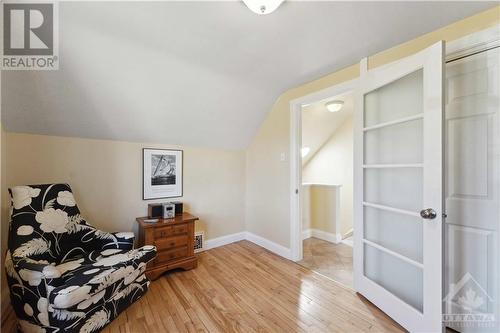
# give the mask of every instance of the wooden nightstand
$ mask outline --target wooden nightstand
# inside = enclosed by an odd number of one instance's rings
[[[197,267],[197,258],[194,254],[194,222],[199,218],[186,212],[171,219],[160,219],[155,223],[145,223],[144,220],[148,217],[141,217],[136,219],[139,225],[139,245],[153,245],[157,247],[157,257],[147,265],[146,275],[149,279],[154,280],[160,276],[166,271],[177,268],[181,268],[187,270]]]

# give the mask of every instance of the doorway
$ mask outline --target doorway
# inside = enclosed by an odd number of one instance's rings
[[[353,128],[354,98],[353,91],[348,92],[303,106],[301,110],[301,124],[302,134],[301,159],[302,177],[301,192],[303,259],[297,263],[348,287],[353,288],[353,181]]]

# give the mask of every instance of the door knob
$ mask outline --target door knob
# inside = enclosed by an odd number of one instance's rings
[[[435,219],[437,215],[435,211],[431,208],[427,208],[420,211],[420,216],[424,219]]]

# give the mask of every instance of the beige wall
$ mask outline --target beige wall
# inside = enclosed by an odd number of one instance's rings
[[[0,186],[1,190],[0,197],[0,230],[1,234],[0,243],[1,252],[0,256],[1,268],[1,278],[0,295],[1,293],[0,301],[1,315],[4,316],[5,312],[8,308],[8,304],[9,300],[8,295],[8,291],[6,277],[4,273],[4,255],[7,248],[7,240],[9,219],[6,216],[8,215],[9,205],[8,197],[5,192],[6,172],[6,142],[5,138],[6,134],[3,129],[3,127],[0,123],[0,164],[1,168],[0,175]]]
[[[328,186],[311,186],[311,228],[334,234],[337,233],[336,227],[337,213],[338,215],[336,201],[337,203],[337,188]]]
[[[310,229],[318,230],[333,234],[337,234],[338,206],[339,202],[338,201],[339,187],[335,186],[315,184],[302,185],[303,195],[302,199],[303,203],[302,211],[303,217],[303,231]]]
[[[309,161],[303,168],[302,175],[303,179],[303,183],[313,183],[343,185],[340,188],[340,206],[339,208],[340,230],[334,230],[342,235],[346,234],[352,227],[353,193],[353,120],[351,116],[341,125],[315,155]],[[311,204],[315,204],[312,196],[311,198]]]
[[[290,148],[290,117],[289,104],[291,100],[313,93],[359,76],[359,66],[355,64],[344,69],[287,91],[280,96],[264,121],[247,150],[246,223],[247,230],[286,247],[290,247],[290,166],[288,156]],[[487,28],[500,23],[500,6],[470,17],[375,55],[369,57],[368,62],[369,68],[374,68],[412,54],[429,46],[440,40],[450,41]],[[280,156],[283,152],[287,155],[286,161],[281,161]]]
[[[4,193],[12,185],[66,182],[72,186],[79,206],[89,223],[108,231],[136,231],[135,217],[147,215],[147,203],[167,201],[169,199],[142,201],[142,148],[180,148],[184,150],[184,195],[182,199],[187,210],[201,218],[196,228],[205,230],[206,239],[210,239],[244,230],[245,156],[243,151],[220,150],[112,141],[48,136],[7,133],[6,137],[7,175],[6,186],[1,187]],[[2,223],[2,235],[6,224]]]
[[[5,133],[2,125],[0,122],[0,234],[0,268],[1,272],[0,285],[0,320],[1,322],[7,313],[6,311],[10,309],[9,302],[10,302],[6,276],[4,272],[4,254],[7,248],[8,221],[10,221],[4,217],[7,215],[8,207],[8,199],[4,191],[6,179],[6,155],[5,157],[6,147]],[[1,95],[0,93],[0,116],[1,114]],[[0,92],[1,90],[1,78],[0,80]]]

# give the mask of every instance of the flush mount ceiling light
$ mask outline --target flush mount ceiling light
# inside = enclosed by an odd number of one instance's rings
[[[255,13],[261,15],[263,15],[271,13],[277,9],[284,0],[243,0],[243,1],[248,8]]]
[[[329,112],[337,112],[341,110],[344,104],[344,102],[339,100],[335,100],[326,103],[325,106]]]
[[[301,149],[301,154],[302,158],[303,158],[309,154],[310,150],[310,148],[308,147],[304,147],[302,148]]]

